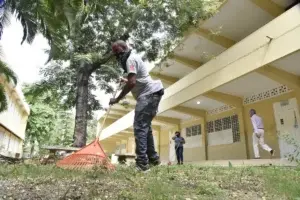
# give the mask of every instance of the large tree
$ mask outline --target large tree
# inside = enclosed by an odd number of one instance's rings
[[[69,108],[75,107],[76,111],[74,137],[74,146],[81,147],[86,144],[87,132],[87,119],[92,110],[96,110],[100,108],[100,104],[95,98],[93,92],[97,87],[106,90],[106,92],[113,92],[110,83],[114,81],[119,77],[120,73],[119,69],[111,53],[111,44],[116,40],[121,39],[129,42],[137,52],[144,52],[144,58],[151,62],[167,56],[172,48],[180,41],[184,33],[192,26],[197,27],[199,20],[208,18],[215,9],[211,9],[221,2],[217,1],[199,0],[178,1],[180,0],[163,0],[143,1],[133,0],[129,1],[119,0],[103,0],[101,1],[89,1],[84,10],[76,14],[68,32],[65,31],[57,32],[62,34],[59,38],[65,38],[64,43],[60,43],[59,48],[53,49],[50,53],[50,57],[54,60],[42,71],[44,75],[44,80],[37,84],[40,92],[44,91],[48,89],[56,92],[65,106]]]

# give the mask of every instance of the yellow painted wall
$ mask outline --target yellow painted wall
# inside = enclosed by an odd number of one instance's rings
[[[157,142],[155,148],[155,149],[158,154],[160,154],[160,150],[159,146],[160,142],[160,131],[155,131],[154,136],[155,134]]]
[[[0,113],[0,123],[4,126],[6,127],[12,132],[19,137],[23,139],[25,139],[25,132],[27,121],[28,115],[18,103],[18,102],[15,91],[13,94],[12,89],[11,91],[9,87],[4,87],[5,89],[7,99],[8,103],[8,109],[3,112]]]
[[[8,106],[7,110],[0,113],[0,146],[5,147],[0,149],[0,153],[7,156],[11,157],[15,157],[16,153],[22,156],[23,150],[23,141],[25,138],[25,133],[27,122],[28,116],[30,112],[29,107],[23,99],[24,99],[22,92],[18,88],[13,86],[11,83],[7,82],[5,77],[2,74],[0,77],[0,83],[4,88],[7,100]]]
[[[167,129],[163,129],[160,131],[159,138],[159,153],[161,161],[168,161],[169,159],[169,130]]]
[[[289,92],[291,93],[284,94],[280,96],[269,99],[252,104],[247,105],[244,107],[246,118],[245,116],[246,125],[246,129],[248,137],[249,150],[250,158],[254,158],[252,139],[253,130],[249,115],[250,114],[248,114],[251,108],[255,109],[258,115],[262,117],[263,119],[265,131],[265,143],[267,144],[276,151],[275,157],[278,158],[280,157],[280,153],[276,128],[276,124],[275,120],[273,107],[273,103],[285,100],[296,97],[296,94],[293,92]],[[260,154],[261,158],[270,158],[270,154],[259,147],[260,149]],[[298,103],[298,107],[300,104],[299,97],[298,99],[297,97]]]
[[[299,106],[300,104],[300,94],[296,94],[293,92],[248,105],[245,105],[243,109],[235,109],[215,115],[207,116],[207,121],[210,121],[237,114],[239,118],[240,130],[240,137],[241,141],[232,144],[216,145],[207,147],[207,152],[208,160],[235,159],[247,159],[247,154],[249,154],[249,158],[252,159],[254,158],[252,141],[252,134],[253,130],[249,115],[249,111],[251,108],[256,109],[258,115],[259,115],[263,118],[265,127],[265,142],[272,148],[277,152],[274,158],[279,158],[280,156],[278,140],[276,133],[276,125],[274,116],[273,111],[273,103],[292,98],[297,97]],[[205,160],[205,138],[202,138],[203,147],[193,148],[184,148],[184,162],[198,161]],[[169,159],[169,130],[162,130],[160,136],[160,153],[162,160]],[[205,134],[205,127],[204,120],[193,120],[181,124],[181,130],[187,127],[189,127],[200,123],[202,128],[202,134]],[[269,153],[261,149],[260,150],[261,158],[270,158]]]
[[[130,137],[129,139],[128,137],[127,144],[127,153],[132,154],[133,153],[134,155],[135,151],[135,141],[134,137]]]
[[[205,126],[204,119],[198,119],[194,120],[191,120],[187,122],[181,123],[181,132],[184,132],[184,128],[185,129],[188,127],[201,124],[202,141],[197,141],[203,145],[200,147],[191,148],[187,148],[186,149],[187,145],[184,146],[184,162],[200,161],[205,160],[206,160],[205,151],[205,135],[204,137],[205,131]]]
[[[109,155],[115,153],[116,147],[116,143],[112,142],[107,142],[103,141],[101,144],[103,149],[104,149],[105,153]]]
[[[231,159],[245,159],[247,158],[246,151],[245,133],[244,129],[243,116],[242,111],[239,109],[234,109],[229,111],[228,111],[215,115],[207,116],[207,121],[210,121],[222,118],[236,114],[239,116],[240,133],[240,137],[241,141],[231,144],[218,145],[210,146],[207,147],[208,160],[212,160]]]
[[[15,157],[17,152],[20,155],[18,156],[22,156],[22,150],[23,140],[16,136],[6,129],[4,127],[0,126],[0,154],[11,157]]]

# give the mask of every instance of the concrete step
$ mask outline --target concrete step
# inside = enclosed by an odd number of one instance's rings
[[[297,163],[295,162],[291,162],[286,159],[246,159],[244,160],[213,160],[194,162],[186,162],[186,164],[193,164],[205,166],[229,166],[229,162],[234,166],[293,166],[293,167],[297,166]]]

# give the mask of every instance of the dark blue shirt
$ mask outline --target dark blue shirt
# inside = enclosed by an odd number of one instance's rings
[[[185,142],[184,138],[180,136],[178,137],[179,136],[175,136],[172,138],[175,142],[175,148],[182,147],[183,147],[183,145]]]

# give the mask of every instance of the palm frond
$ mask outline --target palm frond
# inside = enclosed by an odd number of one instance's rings
[[[0,74],[5,76],[8,82],[13,81],[14,84],[16,85],[18,81],[17,76],[13,70],[9,67],[8,67],[6,63],[0,60]]]
[[[11,14],[9,9],[5,9],[4,12],[2,19],[2,23],[3,27],[6,27],[10,25],[11,23],[10,22],[10,18]]]
[[[6,110],[8,106],[8,104],[5,90],[2,84],[0,84],[0,113]]]

